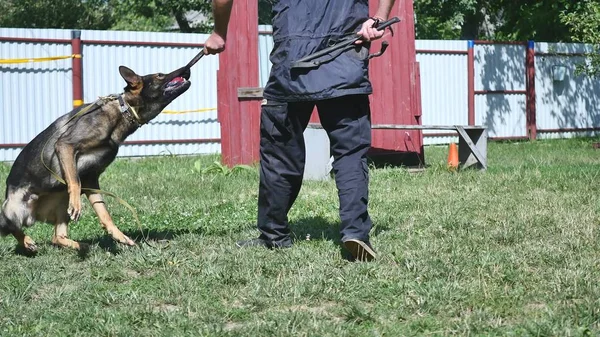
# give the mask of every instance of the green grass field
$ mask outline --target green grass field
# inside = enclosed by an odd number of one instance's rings
[[[101,178],[102,187],[124,198],[136,208],[152,245],[145,244],[130,212],[111,198],[106,200],[117,225],[140,244],[137,248],[115,245],[104,232],[86,201],[82,220],[70,226],[70,238],[90,244],[87,255],[51,246],[52,227],[41,223],[28,230],[40,250],[34,258],[17,253],[13,237],[0,239],[0,336],[445,336],[575,336],[600,334],[600,237],[598,229],[600,212],[599,151],[592,148],[593,139],[489,144],[489,171],[445,171],[446,147],[426,148],[426,159],[430,167],[422,173],[410,173],[400,167],[371,170],[370,211],[375,224],[371,241],[381,257],[374,263],[355,263],[345,260],[339,243],[337,194],[334,182],[306,182],[290,215],[296,242],[292,249],[270,251],[259,249],[239,250],[233,245],[237,240],[256,236],[255,223],[258,172],[242,170],[229,174],[201,171],[219,157],[167,157],[116,161]],[[2,191],[10,167],[0,164],[0,187]]]

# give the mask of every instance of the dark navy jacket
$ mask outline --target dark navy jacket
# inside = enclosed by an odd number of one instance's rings
[[[274,46],[270,56],[272,67],[268,82],[265,86],[263,96],[266,100],[287,101],[314,101],[354,94],[371,94],[372,88],[368,76],[368,46],[353,48],[314,69],[291,69],[291,63],[306,56],[329,46],[338,40],[353,34],[360,30],[361,24],[369,18],[368,0],[278,0],[273,5],[273,34]]]

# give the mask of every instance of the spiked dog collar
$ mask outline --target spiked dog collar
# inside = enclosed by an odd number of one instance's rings
[[[125,119],[126,119],[130,122],[138,127],[138,128],[144,124],[145,124],[141,119],[137,113],[135,109],[125,102],[123,95],[118,95],[118,99],[120,107],[120,110]]]

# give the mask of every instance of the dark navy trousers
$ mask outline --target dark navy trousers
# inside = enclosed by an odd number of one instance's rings
[[[321,124],[329,136],[332,154],[334,158],[333,170],[338,191],[342,241],[349,239],[357,239],[368,241],[372,224],[368,211],[368,193],[369,175],[366,155],[371,145],[371,130],[370,111],[368,95],[352,95],[314,102],[280,102],[268,101],[262,105],[260,133],[260,180],[258,206],[258,228],[261,233],[260,237],[274,246],[285,246],[291,244],[288,214],[298,195],[301,188],[305,163],[305,147],[303,133],[307,126],[314,107],[317,107]]]

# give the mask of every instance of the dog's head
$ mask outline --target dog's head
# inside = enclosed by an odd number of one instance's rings
[[[132,70],[124,66],[120,66],[119,69],[120,74],[127,84],[124,90],[126,98],[129,104],[137,109],[139,114],[145,121],[149,121],[155,117],[170,103],[176,98],[188,90],[191,84],[189,80],[190,76],[190,69],[185,67],[176,70],[168,74],[159,73],[142,76],[138,75]]]

